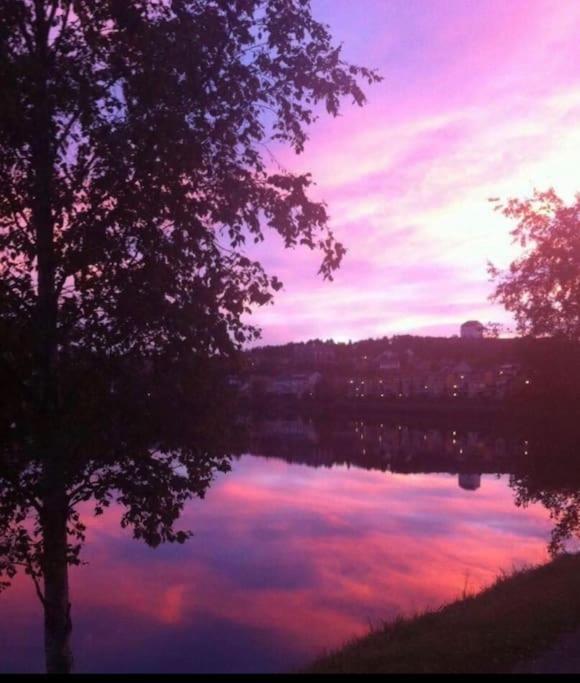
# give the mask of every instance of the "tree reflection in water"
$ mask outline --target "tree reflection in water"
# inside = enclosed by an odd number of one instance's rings
[[[25,400],[14,406],[3,406],[0,433],[4,435],[0,453],[0,588],[6,588],[18,569],[27,573],[32,579],[44,611],[46,669],[50,672],[67,672],[72,669],[71,634],[71,605],[67,566],[81,562],[86,530],[79,512],[82,502],[100,516],[113,501],[121,506],[121,525],[128,528],[134,537],[154,547],[165,542],[184,543],[190,533],[177,522],[188,499],[204,496],[216,473],[229,471],[233,440],[223,419],[232,412],[219,398],[214,377],[195,368],[177,373],[170,366],[150,368],[146,373],[102,365],[97,373],[86,369],[82,383],[77,368],[63,392],[58,424],[52,425],[50,449],[38,441],[42,432],[27,413]],[[540,503],[550,511],[554,524],[549,545],[551,554],[561,553],[580,532],[580,473],[577,464],[579,438],[569,419],[552,427],[521,425],[502,436],[458,427],[437,429],[420,426],[365,422],[315,423],[307,419],[249,421],[249,442],[236,449],[316,467],[340,464],[392,472],[449,472],[461,476],[495,472],[507,474],[518,506]],[[195,383],[187,382],[186,377],[196,377]]]
[[[492,430],[490,423],[478,426],[470,422],[464,425],[456,415],[443,424],[441,416],[410,420],[369,417],[352,421],[315,425],[312,421],[274,417],[254,424],[250,451],[269,457],[283,458],[289,462],[317,467],[328,467],[334,465],[352,466],[404,474],[446,472],[459,476],[459,484],[465,488],[478,489],[481,474],[508,474],[516,506],[524,507],[539,502],[549,511],[554,522],[548,547],[551,556],[565,551],[580,534],[580,425],[575,413],[564,411],[560,414],[545,408],[541,413],[541,419],[520,418],[515,422],[498,419]]]
[[[550,513],[553,524],[548,550],[552,556],[566,551],[574,541],[580,539],[580,433],[577,422],[566,415],[566,418],[558,419],[532,431],[530,440],[526,449],[524,461],[510,478],[510,486],[515,490],[515,504],[524,507],[536,503],[542,504]]]
[[[85,368],[83,382],[79,382],[78,367],[70,378],[70,391],[63,390],[57,424],[51,424],[47,448],[47,432],[27,413],[25,400],[16,407],[4,407],[0,428],[3,438],[0,455],[0,590],[6,588],[19,569],[31,577],[43,607],[46,668],[48,672],[70,672],[73,664],[70,640],[72,626],[68,566],[80,563],[86,529],[77,507],[89,501],[98,516],[114,501],[122,507],[121,525],[130,529],[134,537],[154,547],[164,542],[184,543],[190,530],[179,529],[177,523],[185,502],[194,497],[203,497],[216,473],[230,470],[225,431],[218,422],[223,410],[216,408],[216,395],[211,396],[195,367],[177,377],[170,367],[158,367],[144,374],[103,365],[94,373]],[[198,377],[194,385],[189,385],[182,377]]]

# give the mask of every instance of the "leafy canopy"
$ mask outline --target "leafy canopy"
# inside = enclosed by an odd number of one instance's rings
[[[343,97],[364,104],[359,81],[379,81],[376,72],[344,62],[326,27],[313,18],[308,0],[5,0],[0,5],[0,79],[3,99],[0,115],[0,319],[20,329],[24,339],[32,323],[37,296],[40,205],[49,217],[53,253],[44,262],[54,272],[58,348],[89,348],[116,355],[162,349],[172,354],[193,350],[205,354],[224,352],[259,334],[244,318],[254,307],[268,303],[281,283],[245,254],[244,245],[263,240],[267,227],[279,233],[286,247],[301,245],[322,251],[321,275],[329,279],[345,252],[330,230],[325,205],[308,198],[311,176],[273,169],[266,146],[269,141],[303,151],[308,127],[323,109],[336,117]]]
[[[523,335],[560,337],[573,341],[580,341],[580,193],[569,206],[552,190],[542,192],[536,191],[531,199],[511,199],[504,205],[496,206],[507,217],[518,222],[512,233],[513,238],[523,249],[522,255],[512,263],[504,273],[490,264],[489,271],[497,284],[493,297],[515,315],[518,331]]]

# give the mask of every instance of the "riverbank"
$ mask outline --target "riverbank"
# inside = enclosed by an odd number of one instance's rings
[[[269,397],[267,399],[239,401],[237,411],[242,414],[265,416],[278,416],[289,415],[325,419],[330,417],[344,419],[384,419],[386,415],[394,418],[419,420],[423,419],[451,421],[464,420],[490,425],[512,424],[515,422],[524,425],[541,420],[546,420],[576,424],[580,416],[580,402],[546,401],[523,401],[473,399],[427,398],[379,399],[371,397],[363,399]]]
[[[308,670],[313,673],[485,673],[510,672],[558,644],[561,639],[580,628],[580,554],[563,556],[545,565],[501,577],[491,586],[475,596],[465,598],[434,611],[409,619],[401,619],[348,644],[341,649],[317,660]]]

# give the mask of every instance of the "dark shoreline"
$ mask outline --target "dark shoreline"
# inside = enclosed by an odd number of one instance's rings
[[[559,642],[562,637],[580,628],[580,554],[561,556],[545,565],[516,572],[506,577],[501,576],[493,585],[474,596],[466,597],[439,609],[408,619],[400,619],[347,644],[342,648],[315,661],[307,673],[506,673],[530,669],[537,657]],[[566,661],[560,661],[561,671],[568,671]]]
[[[457,424],[458,421],[465,425],[484,427],[497,427],[503,425],[524,425],[538,421],[561,424],[580,424],[580,403],[562,403],[547,401],[525,403],[508,401],[440,399],[353,399],[282,398],[274,397],[250,402],[240,401],[238,409],[241,414],[260,417],[295,417],[321,419],[377,420],[388,419],[410,420],[415,423]]]

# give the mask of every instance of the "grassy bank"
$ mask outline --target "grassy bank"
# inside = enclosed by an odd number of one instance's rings
[[[580,627],[580,554],[561,557],[546,565],[523,571],[498,579],[493,585],[477,595],[448,605],[435,612],[430,612],[411,619],[402,619],[349,644],[338,651],[321,658],[311,666],[310,671],[317,673],[346,672],[375,673],[449,673],[462,672],[469,673],[510,671],[517,662],[531,658],[558,640],[564,633]]]

